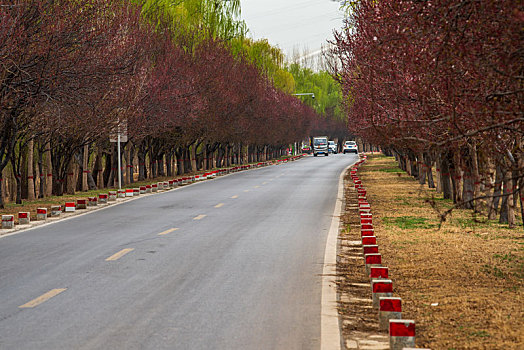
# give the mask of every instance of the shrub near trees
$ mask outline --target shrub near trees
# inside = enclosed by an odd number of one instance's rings
[[[125,182],[133,182],[133,166],[138,166],[140,179],[184,173],[212,167],[265,159],[280,155],[287,145],[307,137],[316,115],[311,108],[274,87],[272,81],[242,55],[234,55],[226,42],[216,35],[216,31],[176,30],[177,23],[159,15],[156,20],[151,20],[153,11],[148,12],[148,21],[141,15],[141,6],[118,1],[84,0],[75,1],[1,0],[0,8],[0,171],[4,178],[13,176],[16,186],[9,185],[10,192],[16,191],[16,201],[37,196],[58,195],[91,188],[113,186],[117,176],[116,145],[107,141],[118,123],[123,121],[127,126],[128,142],[123,146]],[[3,207],[6,184],[2,181],[0,207]]]
[[[382,1],[362,0],[347,2],[349,16],[344,30],[336,35],[334,53],[340,58],[342,65],[335,73],[341,82],[349,109],[350,131],[394,153],[402,166],[423,183],[427,181],[459,205],[479,211],[484,209],[493,220],[499,212],[501,222],[508,222],[510,226],[516,225],[515,212],[519,196],[521,209],[524,183],[524,92],[523,88],[524,56],[522,51],[524,12],[521,2],[500,0],[486,1],[462,1],[440,0],[425,1],[389,0]],[[431,173],[432,166],[436,166],[437,178],[435,183]]]

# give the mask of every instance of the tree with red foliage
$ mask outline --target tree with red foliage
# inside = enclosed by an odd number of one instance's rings
[[[452,197],[458,205],[479,209],[477,198],[487,197],[494,180],[494,165],[507,176],[505,182],[510,191],[503,194],[506,199],[522,190],[524,149],[523,144],[524,117],[522,79],[523,74],[522,37],[523,7],[515,1],[497,0],[486,2],[439,0],[420,2],[404,0],[364,1],[353,2],[353,10],[344,31],[336,35],[336,52],[342,63],[342,69],[337,73],[349,102],[350,130],[371,142],[395,151],[403,165],[423,182],[431,173],[427,168],[436,160],[440,183],[446,197]],[[508,206],[515,201],[511,197]]]

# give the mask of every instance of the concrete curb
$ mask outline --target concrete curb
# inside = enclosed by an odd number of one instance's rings
[[[341,349],[343,340],[341,336],[339,317],[337,308],[338,304],[338,293],[336,284],[337,274],[336,268],[337,264],[337,255],[338,239],[340,228],[340,218],[342,211],[342,206],[344,199],[344,177],[347,171],[354,164],[351,164],[344,169],[339,177],[338,190],[335,208],[327,238],[323,265],[322,280],[321,319],[321,350],[336,350]]]
[[[361,180],[357,177],[357,171],[359,166],[368,158],[364,156],[362,160],[356,163],[350,174],[358,194],[359,211],[361,220],[361,236],[366,272],[371,279],[372,291],[372,300],[373,308],[378,309],[379,330],[387,331],[389,335],[389,345],[391,350],[400,350],[410,348],[415,348],[415,321],[401,319],[401,299],[393,297],[393,282],[388,277],[388,268],[382,265],[381,256],[378,252],[378,248],[372,222],[371,205],[367,202],[366,193]]]

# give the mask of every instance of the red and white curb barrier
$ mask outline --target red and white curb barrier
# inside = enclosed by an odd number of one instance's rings
[[[415,348],[415,320],[401,320],[403,319],[395,320],[389,320],[389,328],[390,350],[401,350],[407,347]]]
[[[389,279],[374,279],[371,281],[372,289],[372,300],[373,308],[378,309],[379,307],[379,297],[392,297],[393,293],[393,282]]]
[[[98,202],[101,204],[107,204],[108,202],[108,194],[99,194],[98,197]]]
[[[363,245],[363,251],[364,255],[371,254],[377,254],[379,253],[378,249],[378,245]]]
[[[50,216],[53,217],[59,217],[61,214],[62,210],[62,206],[60,205],[52,205],[51,207],[51,211]]]
[[[108,194],[108,201],[116,201],[117,199],[117,191],[109,191]]]
[[[372,253],[374,254],[368,254],[364,255],[365,265],[365,272],[368,277],[370,274],[370,268],[373,267],[381,266],[382,262],[381,258],[381,254],[377,253]]]
[[[40,220],[46,220],[47,218],[47,208],[37,208],[37,211],[36,220],[42,221]]]
[[[14,227],[14,215],[2,215],[2,223],[1,228],[4,229],[13,229]]]
[[[87,209],[87,200],[85,199],[77,199],[76,202],[76,209]]]
[[[76,210],[76,206],[75,202],[66,202],[65,204],[64,211],[67,212],[75,212]]]
[[[373,308],[378,309],[379,327],[380,331],[389,331],[390,350],[407,350],[415,347],[415,321],[411,320],[402,320],[401,298],[393,297],[393,285],[392,280],[388,279],[389,275],[388,267],[382,266],[382,261],[381,254],[378,253],[378,247],[373,225],[373,217],[371,211],[371,207],[366,197],[367,193],[362,184],[362,182],[357,175],[358,167],[364,162],[366,157],[364,155],[364,159],[356,163],[350,172],[357,194],[361,228],[361,234],[362,246],[365,262],[366,274],[371,278]]]
[[[388,279],[389,275],[388,267],[380,266],[373,266],[371,267],[370,268],[370,279]]]
[[[379,329],[383,331],[389,331],[389,321],[393,319],[401,319],[401,298],[395,297],[379,297]]]
[[[25,225],[30,224],[30,212],[19,212],[18,215],[18,223],[21,225]]]
[[[362,236],[361,238],[363,247],[364,246],[367,245],[376,245],[377,243],[376,236]]]

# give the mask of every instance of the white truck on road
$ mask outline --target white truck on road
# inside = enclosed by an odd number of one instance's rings
[[[328,137],[326,136],[316,136],[318,137],[313,137],[312,143],[313,149],[313,154],[315,157],[319,154],[323,154],[327,157],[329,153],[328,146]]]

